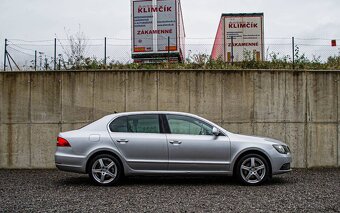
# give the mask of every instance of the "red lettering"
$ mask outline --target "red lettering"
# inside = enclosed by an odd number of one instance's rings
[[[171,34],[173,32],[172,29],[167,29],[169,30],[139,30],[137,31],[137,35],[142,35],[157,34]]]
[[[228,28],[258,28],[258,23],[250,22],[230,22],[228,26],[230,27]]]
[[[172,12],[172,7],[170,6],[166,6],[167,5],[163,6],[149,6],[145,7],[139,6],[137,12],[140,13],[145,13],[162,12]]]
[[[250,46],[259,46],[258,42],[253,42],[255,43],[233,43],[233,46],[237,47]],[[228,43],[228,47],[231,47],[232,46],[231,43]]]

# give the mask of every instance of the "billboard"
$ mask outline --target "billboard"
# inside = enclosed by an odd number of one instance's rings
[[[212,53],[212,59],[222,59],[227,62],[231,62],[232,61],[236,62],[246,60],[251,60],[262,61],[264,52],[264,26],[263,28],[264,17],[263,13],[254,13],[250,14],[224,14],[222,15],[218,31],[216,36]]]
[[[182,14],[179,0],[132,0],[132,58],[137,59],[147,58],[168,57],[170,56],[175,57],[183,57],[183,52],[181,43],[184,43],[184,27],[182,21]]]

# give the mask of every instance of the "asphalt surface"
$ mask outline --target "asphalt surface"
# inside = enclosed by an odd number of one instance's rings
[[[0,170],[0,212],[121,212],[340,212],[340,169],[319,169],[317,170],[295,170],[291,173],[273,177],[271,182],[259,187],[242,186],[236,181],[229,177],[131,177],[124,180],[118,187],[102,187],[94,186],[86,175],[81,175],[52,170]]]

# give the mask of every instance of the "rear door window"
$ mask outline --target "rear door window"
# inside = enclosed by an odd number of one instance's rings
[[[160,133],[159,116],[160,115],[154,114],[150,115],[132,115],[128,116],[120,117],[116,119],[111,123],[109,127],[112,132],[120,132],[141,133]]]
[[[127,123],[127,116],[123,116],[125,117],[120,117],[116,119],[109,125],[111,132],[128,132]]]

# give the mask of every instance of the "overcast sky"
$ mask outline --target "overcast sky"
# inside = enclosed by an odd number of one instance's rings
[[[12,39],[39,40],[52,39],[57,35],[60,37],[65,37],[65,32],[64,28],[68,29],[72,32],[76,32],[79,25],[88,38],[101,38],[106,37],[125,38],[130,39],[130,0],[124,0],[5,0],[1,0],[1,6],[0,21],[1,25],[0,36],[0,57],[1,67],[3,67],[3,50],[5,38]],[[258,12],[263,12],[265,16],[265,38],[290,37],[294,36],[302,38],[340,38],[340,0],[236,0],[232,1],[228,0],[182,0],[182,6],[186,32],[188,38],[187,43],[198,41],[189,38],[212,38],[215,36],[221,13],[236,13],[243,12],[247,13]],[[128,39],[125,43],[129,44]]]

